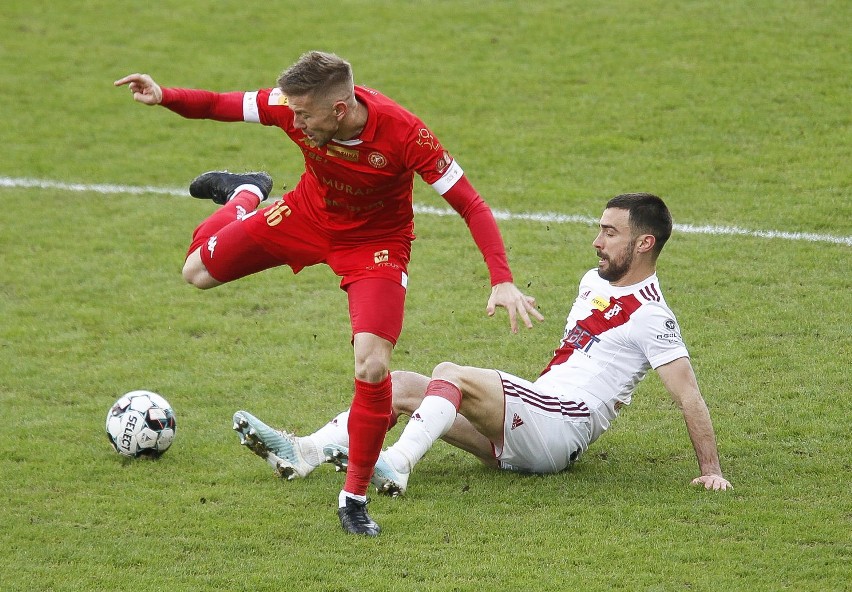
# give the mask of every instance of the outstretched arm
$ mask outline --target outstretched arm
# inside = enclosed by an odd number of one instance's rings
[[[124,77],[114,82],[115,87],[127,85],[135,101],[148,105],[161,105],[184,117],[194,119],[211,119],[219,121],[231,122],[244,120],[243,105],[244,92],[217,93],[205,90],[162,87],[148,75],[135,73]]]
[[[114,86],[128,85],[135,101],[148,105],[156,105],[162,103],[163,95],[161,87],[147,74],[134,73],[124,77],[114,82]]]
[[[733,487],[722,475],[714,431],[708,408],[700,392],[689,358],[682,357],[656,369],[664,385],[682,412],[689,436],[695,451],[701,475],[692,481],[693,484],[702,484],[706,489],[723,490]]]
[[[469,182],[463,175],[442,197],[463,217],[488,267],[492,285],[492,289],[486,309],[487,316],[493,316],[498,306],[506,309],[509,316],[510,326],[513,333],[517,333],[519,317],[527,328],[532,328],[531,316],[540,321],[545,320],[537,309],[535,299],[522,293],[514,284],[508,263],[502,238],[491,210]]]

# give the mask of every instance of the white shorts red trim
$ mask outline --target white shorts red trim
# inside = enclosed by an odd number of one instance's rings
[[[503,469],[534,473],[555,473],[568,468],[589,446],[591,434],[589,409],[582,400],[572,400],[541,393],[531,382],[507,373],[498,371],[502,381],[504,397],[504,426],[502,447],[494,446],[494,454]]]

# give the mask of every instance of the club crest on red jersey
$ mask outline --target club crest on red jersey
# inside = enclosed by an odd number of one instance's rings
[[[373,152],[369,154],[368,159],[369,164],[375,168],[380,169],[385,167],[388,163],[387,158],[382,154],[378,152]]]

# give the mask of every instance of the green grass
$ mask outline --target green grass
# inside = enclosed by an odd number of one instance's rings
[[[176,197],[0,187],[0,471],[0,589],[5,590],[691,590],[847,590],[852,579],[852,458],[848,446],[852,252],[847,244],[677,232],[660,261],[660,278],[687,337],[696,370],[715,423],[724,469],[736,490],[718,495],[688,487],[697,467],[682,420],[653,374],[642,384],[633,404],[570,472],[544,478],[486,471],[472,458],[440,442],[417,468],[405,499],[374,499],[371,512],[385,529],[376,541],[343,536],[334,512],[342,477],[325,466],[303,481],[284,483],[238,443],[229,419],[239,407],[300,433],[309,433],[345,406],[351,396],[352,361],[345,298],[328,269],[275,270],[205,293],[184,286],[179,272],[189,235],[211,205]],[[663,195],[679,223],[852,237],[850,109],[852,12],[847,2],[732,2],[355,2],[262,8],[249,3],[79,1],[60,6],[8,0],[0,8],[5,33],[0,42],[0,177],[181,188],[198,172],[219,167],[268,169],[280,188],[298,181],[299,152],[273,129],[182,120],[170,113],[137,105],[111,81],[133,71],[147,71],[164,84],[230,90],[271,85],[280,70],[309,48],[331,49],[352,60],[358,81],[376,87],[422,115],[494,208],[598,217],[608,196],[643,189]],[[509,336],[505,316],[485,318],[486,271],[460,219],[418,214],[405,329],[393,365],[426,373],[444,358],[534,377],[549,360],[579,276],[594,263],[592,226],[513,220],[501,222],[518,284],[537,297],[547,321],[529,332]],[[102,430],[107,408],[120,394],[141,387],[161,392],[175,405],[179,424],[175,446],[157,462],[125,462],[109,448]],[[423,205],[445,205],[419,180],[415,198]]]

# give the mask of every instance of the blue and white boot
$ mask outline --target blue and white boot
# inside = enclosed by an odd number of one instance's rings
[[[299,446],[299,439],[294,435],[284,431],[275,430],[246,411],[239,411],[234,414],[234,422],[233,429],[240,435],[240,443],[268,462],[278,477],[290,480],[307,477],[320,463],[318,459],[316,464],[309,462]]]

